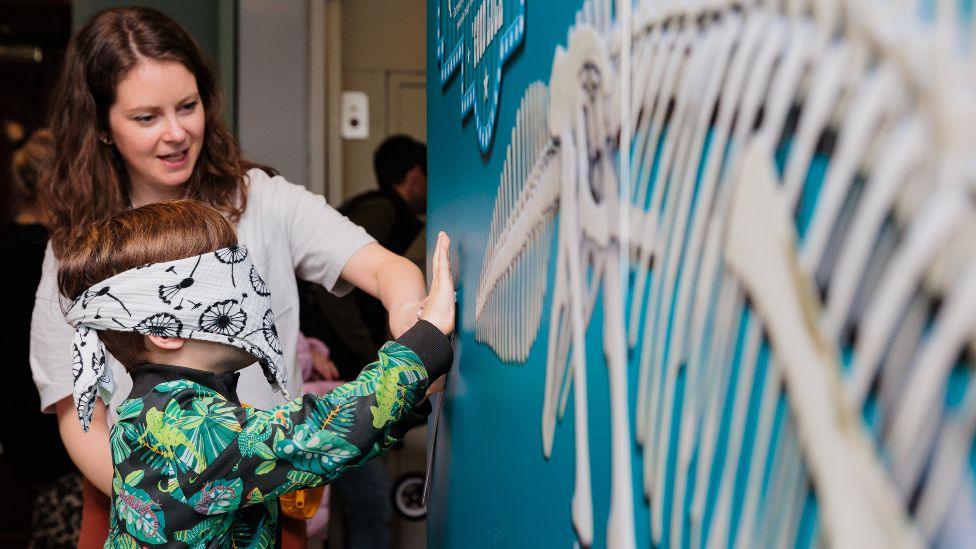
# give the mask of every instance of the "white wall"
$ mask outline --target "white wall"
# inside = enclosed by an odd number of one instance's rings
[[[325,92],[324,86],[310,80],[310,68],[317,69],[316,75],[324,75],[323,44],[313,50],[310,33],[311,16],[324,17],[325,9],[315,9],[312,3],[320,0],[241,0],[238,5],[237,63],[238,67],[237,107],[238,135],[245,153],[251,158],[274,167],[290,180],[318,192],[335,187],[329,194],[335,201],[376,187],[371,161],[373,151],[387,135],[403,132],[424,141],[426,134],[425,69],[426,57],[426,8],[424,0],[341,0],[340,42],[342,74],[341,89],[367,92],[370,103],[370,137],[366,140],[341,140],[341,156],[340,181],[324,181],[327,152],[324,140],[324,122],[310,106],[310,96]],[[317,42],[329,37],[317,36]]]
[[[307,0],[242,0],[238,6],[238,134],[244,152],[252,159],[272,166],[293,183],[308,185],[309,176],[309,79],[308,75],[309,57],[309,5]]]
[[[424,0],[342,0],[342,44],[343,90],[367,92],[370,103],[370,136],[368,140],[343,140],[343,196],[348,197],[376,187],[372,164],[372,153],[382,140],[390,134],[405,133],[424,141],[426,136],[426,101],[425,80],[426,58],[426,5]]]

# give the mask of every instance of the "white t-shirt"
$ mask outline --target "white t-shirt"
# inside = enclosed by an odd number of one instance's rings
[[[300,394],[301,372],[296,356],[299,313],[296,277],[318,283],[340,295],[349,291],[352,286],[338,278],[348,259],[363,246],[374,241],[366,232],[328,205],[323,197],[309,192],[305,188],[288,182],[282,176],[270,177],[260,169],[251,169],[247,175],[249,179],[247,204],[236,228],[239,241],[249,249],[253,262],[272,291],[272,305],[289,375],[289,389],[293,398]],[[70,348],[74,331],[64,320],[57,289],[57,263],[49,243],[45,254],[41,279],[36,294],[30,334],[30,362],[34,381],[40,394],[42,410],[50,412],[56,402],[72,395],[73,383]],[[280,393],[273,393],[259,366],[255,364],[242,370],[237,393],[242,401],[262,409],[285,402]],[[109,422],[114,422],[116,406],[128,396],[132,386],[131,379],[121,364],[109,354],[108,360],[119,386],[110,404]]]

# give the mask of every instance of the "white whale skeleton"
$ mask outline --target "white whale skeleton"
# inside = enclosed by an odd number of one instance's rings
[[[476,299],[476,336],[507,362],[525,362],[540,330],[554,233],[556,260],[549,316],[542,432],[544,456],[551,454],[555,426],[573,389],[576,459],[572,520],[581,544],[594,543],[586,385],[586,330],[602,289],[602,345],[610,383],[612,471],[607,548],[634,548],[630,409],[627,386],[629,348],[640,364],[634,435],[643,448],[643,477],[654,544],[724,547],[793,546],[809,494],[819,505],[818,539],[840,547],[915,547],[976,529],[976,516],[953,516],[954,502],[973,501],[976,481],[966,463],[976,432],[976,383],[969,383],[952,409],[942,405],[953,371],[971,371],[976,347],[976,107],[976,60],[953,53],[955,32],[933,32],[911,16],[907,5],[873,0],[764,2],[620,2],[614,14],[608,1],[587,0],[554,60],[549,84],[535,83],[523,95],[504,165]],[[829,158],[814,208],[804,206],[812,165]],[[941,6],[935,29],[952,30],[957,19],[951,7]],[[860,417],[869,399],[879,411],[876,436]],[[792,215],[805,208],[810,215],[801,238]],[[764,340],[771,350],[767,368],[758,368]],[[773,160],[785,143],[789,151],[780,170]],[[785,420],[776,420],[779,399],[789,402]],[[686,379],[680,406],[675,410],[679,375]],[[841,369],[843,348],[853,349],[848,369]],[[675,456],[674,478],[666,478],[668,457]],[[735,486],[741,462],[745,485]]]

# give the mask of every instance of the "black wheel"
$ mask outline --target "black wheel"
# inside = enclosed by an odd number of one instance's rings
[[[394,484],[391,495],[393,507],[398,516],[404,519],[412,521],[420,521],[426,517],[427,511],[423,501],[424,487],[424,475],[418,472],[410,472],[401,476]]]

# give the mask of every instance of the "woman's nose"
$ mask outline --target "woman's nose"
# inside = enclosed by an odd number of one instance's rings
[[[166,118],[166,126],[163,139],[168,142],[179,143],[185,140],[187,133],[176,116],[170,116]]]

